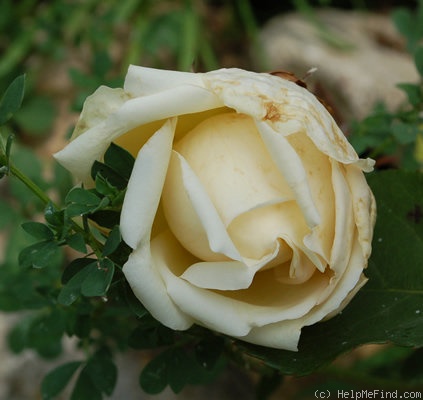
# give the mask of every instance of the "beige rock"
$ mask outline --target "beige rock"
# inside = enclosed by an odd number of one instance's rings
[[[314,17],[309,18],[299,13],[286,14],[274,17],[264,27],[260,35],[260,42],[263,53],[257,60],[258,64],[264,56],[270,70],[284,69],[293,72],[301,78],[314,66],[318,70],[306,81],[311,89],[318,83],[319,88],[323,88],[323,97],[336,109],[343,121],[366,117],[376,102],[383,101],[391,110],[397,107],[406,99],[402,91],[394,86],[401,82],[414,82],[418,80],[418,75],[411,57],[405,52],[403,39],[396,31],[389,16],[358,12],[348,12],[332,9],[317,11]]]

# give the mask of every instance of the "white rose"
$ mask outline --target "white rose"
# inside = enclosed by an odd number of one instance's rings
[[[165,325],[177,330],[184,330],[195,324],[249,342],[282,349],[297,350],[301,328],[337,314],[366,281],[363,272],[370,254],[376,204],[362,172],[372,171],[373,161],[360,159],[325,108],[311,93],[291,81],[266,73],[255,73],[237,69],[225,69],[198,74],[167,71],[131,66],[122,89],[100,88],[88,98],[71,142],[55,157],[78,178],[87,181],[93,160],[101,158],[112,140],[137,155],[121,214],[121,231],[123,239],[134,250],[122,269],[136,296],[155,318]]]

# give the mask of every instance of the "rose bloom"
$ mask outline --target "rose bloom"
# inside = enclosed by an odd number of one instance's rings
[[[223,69],[206,73],[185,73],[130,66],[123,89],[113,89],[103,86],[87,99],[70,143],[55,156],[77,179],[88,182],[93,161],[100,160],[112,141],[131,152],[136,158],[123,204],[120,227],[123,239],[134,250],[122,269],[135,295],[157,320],[174,330],[186,330],[194,324],[249,342],[280,349],[297,350],[301,328],[337,314],[366,282],[363,272],[370,254],[375,214],[375,201],[362,172],[372,171],[374,161],[360,159],[323,105],[306,89],[279,76],[236,69]]]

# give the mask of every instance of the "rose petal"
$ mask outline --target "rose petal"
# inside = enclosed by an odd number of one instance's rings
[[[341,274],[335,274],[325,291],[324,291],[317,307],[307,316],[303,318],[304,325],[311,325],[321,320],[329,315],[335,315],[345,307],[347,299],[350,301],[357,289],[357,284],[360,288],[366,283],[367,279],[362,276],[363,269],[367,265],[367,261],[363,256],[361,246],[356,236],[353,241],[353,245],[348,265],[345,271]]]
[[[284,135],[288,135],[302,130],[306,132],[319,150],[340,162],[347,164],[355,164],[365,172],[369,172],[373,169],[374,161],[370,159],[363,160],[359,159],[355,151],[336,124],[330,114],[311,92],[293,82],[265,73],[261,74],[237,69],[221,69],[203,74],[204,85],[217,94],[223,101],[225,105],[245,114],[253,116],[256,120],[262,120],[272,125],[276,131]]]
[[[279,243],[277,242],[274,250],[260,260],[248,260],[251,262],[247,265],[245,262],[237,261],[208,262],[201,262],[191,265],[180,277],[200,288],[220,290],[236,290],[245,289],[250,286],[257,271],[274,259],[279,252]]]
[[[170,228],[184,245],[194,254],[203,259],[207,259],[209,248],[212,252],[222,254],[231,259],[241,261],[242,259],[227,233],[226,229],[215,207],[200,181],[183,156],[174,151],[172,155],[171,164],[167,181],[173,186],[171,187],[166,183],[163,195],[163,204]],[[202,245],[199,240],[204,236],[203,232],[205,233],[207,240],[202,239]]]
[[[160,199],[163,186],[172,149],[172,143],[176,122],[176,117],[167,121],[150,139],[142,148],[139,152],[129,181],[122,209],[120,221],[120,227],[123,239],[130,246],[135,249],[140,242],[145,242],[149,240],[152,226]]]
[[[320,256],[326,264],[329,262],[334,235],[335,215],[335,203],[331,177],[332,173],[331,168],[330,158],[317,149],[305,132],[298,132],[287,137],[288,141],[300,158],[307,177],[307,180],[313,200],[320,217],[321,223],[312,228],[312,231],[304,239],[304,244],[312,251]]]
[[[185,72],[167,70],[163,70],[139,66],[130,65],[124,83],[124,90],[128,93],[135,97],[150,95],[179,86],[193,85],[204,88],[204,84],[200,74]]]
[[[91,167],[94,161],[100,159],[112,141],[135,127],[155,121],[184,114],[203,111],[213,108],[221,107],[222,103],[214,94],[202,88],[193,86],[180,86],[149,96],[134,98],[125,102],[117,111],[111,114],[101,123],[91,128],[71,142],[62,150],[55,154],[56,159],[78,179],[84,180],[89,177]]]
[[[269,153],[281,172],[289,186],[290,186],[295,195],[296,200],[303,213],[305,219],[309,227],[312,228],[321,222],[320,216],[316,207],[312,196],[304,167],[301,159],[294,149],[283,135],[275,131],[267,124],[260,121],[256,121],[257,126]]]
[[[368,280],[362,274],[364,260],[360,250],[360,245],[356,239],[348,269],[339,279],[332,279],[327,291],[332,291],[329,298],[325,292],[322,297],[326,301],[319,301],[317,306],[312,309],[308,314],[298,319],[283,321],[261,327],[253,328],[249,334],[242,339],[249,342],[271,347],[297,351],[297,347],[302,327],[311,325],[324,319],[330,318],[336,315],[346,306],[356,293]]]
[[[217,292],[196,287],[175,275],[172,266],[181,256],[184,250],[170,233],[164,233],[154,238],[151,243],[152,255],[156,268],[159,268],[161,276],[165,283],[169,295],[177,306],[185,313],[193,317],[198,324],[231,336],[245,336],[252,327],[265,325],[282,320],[300,318],[309,312],[315,305],[328,284],[328,276],[317,275],[303,285],[287,285],[279,284],[273,277],[273,271],[269,270],[257,274],[251,288],[245,290]]]
[[[294,201],[277,204],[264,205],[260,207],[242,214],[235,218],[228,227],[228,233],[242,256],[258,260],[274,251],[275,245],[279,238],[288,238],[293,245],[297,247],[304,248],[303,239],[309,230],[297,205]],[[280,247],[284,254],[280,254],[279,259],[281,263],[290,259],[293,253],[285,242]]]
[[[330,268],[334,271],[339,274],[343,272],[347,266],[350,258],[355,231],[355,227],[353,215],[353,206],[350,191],[344,175],[341,170],[341,166],[336,162],[332,161],[332,186],[335,193],[335,207],[336,211],[335,228],[335,234],[331,253]]]
[[[72,135],[71,141],[83,133],[97,125],[102,123],[110,115],[116,112],[124,103],[130,99],[130,97],[122,88],[110,88],[106,86],[100,86],[94,93],[86,98],[79,120]]]
[[[235,217],[247,211],[265,204],[274,203],[292,200],[294,196],[290,188],[284,180],[275,164],[270,158],[252,118],[246,115],[233,113],[225,113],[209,118],[198,125],[175,145],[175,149],[185,158],[202,183],[218,211],[223,222],[227,227]]]
[[[301,320],[295,319],[293,320],[285,320],[259,327],[254,327],[246,336],[242,337],[242,340],[252,343],[273,348],[294,351],[298,351],[298,345],[302,328],[303,326]]]
[[[361,244],[364,257],[366,260],[370,256],[372,243],[373,231],[376,215],[376,205],[374,197],[368,185],[364,176],[359,169],[352,167],[347,169],[347,179],[353,199],[354,218],[358,229],[358,235],[360,243]]]
[[[292,284],[296,285],[301,284],[307,281],[316,272],[316,268],[313,262],[308,258],[304,252],[299,250],[298,247],[293,244],[288,237],[283,237],[287,243],[291,246],[293,253],[290,264],[286,263],[275,267],[274,269],[275,277],[279,282],[293,285]]]
[[[172,329],[181,330],[188,329],[193,323],[193,319],[181,311],[179,307],[175,305],[169,296],[166,288],[154,259],[151,257],[150,246],[150,242],[142,244],[130,254],[128,261],[123,265],[123,272],[135,295],[147,309],[153,317]]]

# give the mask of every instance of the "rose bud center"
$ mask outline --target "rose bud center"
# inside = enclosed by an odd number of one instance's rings
[[[292,192],[270,156],[251,117],[241,114],[230,112],[211,117],[203,121],[183,137],[174,147],[179,156],[183,158],[198,179],[198,184],[204,188],[236,248],[243,257],[258,260],[274,252],[278,244],[279,253],[272,265],[284,263],[292,258],[292,250],[283,239],[286,216],[297,208]],[[172,232],[185,248],[200,259],[207,261],[215,261],[228,259],[223,255],[212,251],[203,227],[192,205],[189,196],[184,188],[183,173],[174,156],[170,164],[163,193],[163,202],[166,218]]]

